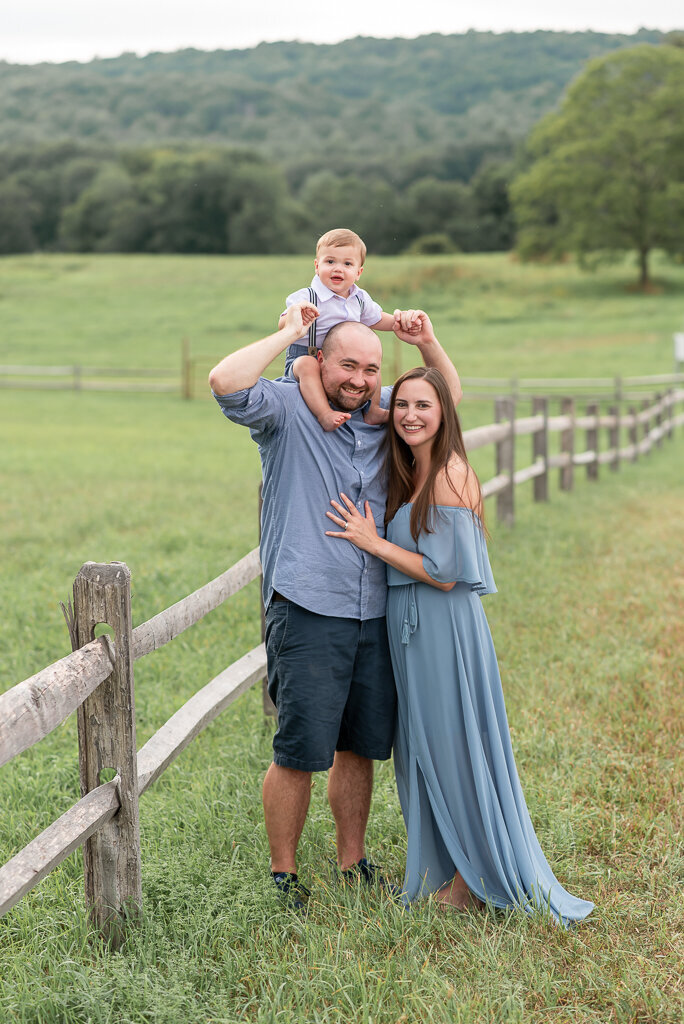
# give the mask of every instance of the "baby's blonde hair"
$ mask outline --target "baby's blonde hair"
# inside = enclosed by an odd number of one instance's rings
[[[365,244],[358,234],[348,229],[338,228],[327,231],[318,240],[316,247],[317,258],[321,248],[326,247],[332,247],[353,246],[358,249],[360,256],[360,261],[362,266],[364,265],[367,249]]]

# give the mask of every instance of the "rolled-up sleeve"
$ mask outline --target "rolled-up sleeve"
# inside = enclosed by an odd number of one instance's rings
[[[273,381],[266,378],[260,378],[252,388],[242,390],[226,395],[218,395],[212,392],[223,414],[233,422],[249,427],[256,440],[284,429],[298,391],[298,383],[285,379]]]

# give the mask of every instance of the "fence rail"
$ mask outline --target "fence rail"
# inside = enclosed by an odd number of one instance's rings
[[[223,357],[191,354],[188,339],[182,339],[180,368],[161,367],[123,368],[83,366],[79,364],[54,366],[0,365],[0,388],[30,390],[62,390],[148,392],[173,393],[187,399],[210,396],[205,382],[210,368]],[[472,376],[462,378],[466,398],[476,400],[491,400],[497,396],[508,396],[516,400],[531,399],[539,395],[570,394],[619,401],[644,398],[644,388],[653,390],[684,386],[684,372],[666,374],[588,378],[493,378]],[[401,372],[401,364],[394,355],[394,378]]]
[[[256,548],[220,576],[136,628],[127,629],[119,622],[114,641],[106,635],[91,641],[0,696],[0,765],[41,740],[78,708],[82,798],[0,869],[0,915],[5,913],[58,864],[107,825],[122,808],[120,755],[112,751],[107,713],[92,717],[86,704],[111,679],[120,654],[128,648],[132,662],[165,645],[258,576],[262,570]],[[265,673],[266,657],[262,643],[226,669],[185,703],[136,754],[132,729],[127,756],[134,764],[135,801],[210,722]],[[111,620],[111,591],[124,589],[124,600],[130,612],[130,575],[124,563],[103,564],[85,563],[74,583],[74,602],[65,611],[73,646],[77,644],[90,619]],[[120,935],[120,922],[131,896],[126,886],[112,888],[111,880],[85,878],[89,905],[104,933],[115,942]],[[118,834],[111,863],[131,860]],[[125,690],[130,681],[130,709],[133,719],[132,676],[120,688],[117,703],[126,705]],[[109,764],[117,770],[116,778],[100,786],[99,775]],[[88,737],[86,720],[95,717],[104,734]],[[99,591],[105,591],[105,608],[94,610]],[[139,895],[132,903],[140,905]]]
[[[92,367],[76,364],[59,366],[40,366],[0,365],[0,388],[9,389],[34,390],[108,391],[180,393],[180,378],[177,370],[168,368],[128,368]]]
[[[515,399],[506,397],[495,399],[495,423],[465,431],[464,438],[469,453],[493,443],[496,449],[496,475],[481,485],[484,497],[497,496],[497,514],[499,519],[509,524],[514,522],[514,490],[517,485],[534,480],[534,500],[543,501],[548,499],[548,478],[551,470],[559,469],[559,485],[562,490],[573,489],[575,468],[585,467],[589,479],[597,479],[600,465],[608,465],[612,471],[617,471],[622,460],[634,461],[662,444],[663,438],[672,438],[675,427],[684,424],[684,413],[676,410],[684,401],[684,389],[672,390],[643,400],[639,410],[634,405],[622,414],[617,404],[603,414],[597,401],[588,402],[584,414],[577,415],[575,398],[561,397],[561,416],[549,416],[549,397],[533,397],[534,416],[515,419]],[[527,435],[532,437],[531,465],[516,468],[516,438]],[[550,453],[549,436],[558,434],[560,451]],[[585,449],[579,450],[577,439],[579,432],[584,432]],[[602,430],[607,432],[607,444],[600,444]],[[627,433],[627,444],[620,443],[623,432]]]
[[[676,373],[595,378],[506,378],[462,377],[465,397],[475,400],[490,400],[498,395],[512,397],[515,401],[528,400],[542,396],[551,397],[555,395],[561,397],[570,395],[587,399],[621,402],[632,400],[640,400],[666,387],[678,387],[684,385],[684,373]]]
[[[216,578],[134,629],[130,619],[130,574],[124,563],[85,563],[75,580],[73,602],[65,609],[73,652],[0,695],[0,766],[48,735],[76,709],[78,716],[81,799],[0,868],[0,917],[78,847],[83,846],[86,902],[94,923],[115,946],[121,941],[126,920],[135,916],[142,903],[138,799],[193,739],[228,706],[265,674],[266,659],[263,643],[247,653],[199,690],[137,751],[132,663],[165,645],[261,574],[258,548]],[[562,415],[548,416],[549,397],[533,397],[533,415],[516,419],[514,398],[496,398],[494,423],[464,432],[468,452],[495,445],[496,473],[481,486],[485,497],[497,496],[497,517],[508,524],[514,521],[514,488],[532,480],[535,500],[548,500],[548,472],[558,469],[560,489],[572,489],[575,468],[584,467],[590,479],[596,479],[601,464],[616,472],[622,460],[635,460],[674,435],[674,429],[684,423],[684,389],[671,390],[621,414],[617,405],[603,413],[595,400],[578,416],[573,398],[562,398]],[[516,468],[516,438],[532,438],[531,464]],[[93,639],[94,626],[108,622],[115,635]],[[549,435],[558,435],[560,451],[550,454]],[[585,447],[579,450],[577,431],[584,431]],[[117,772],[113,780],[102,780],[107,769]],[[608,445],[600,444],[600,431],[607,431]],[[628,444],[619,440],[626,431]]]

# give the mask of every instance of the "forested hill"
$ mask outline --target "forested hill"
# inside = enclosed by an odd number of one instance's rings
[[[502,250],[514,245],[515,232],[508,187],[519,168],[518,146],[541,116],[556,105],[569,81],[585,69],[587,61],[624,47],[669,42],[660,33],[643,30],[633,36],[542,32],[498,35],[487,33],[385,40],[358,38],[332,46],[295,43],[263,44],[250,50],[204,52],[193,50],[56,65],[17,66],[0,63],[0,253],[60,250],[225,253],[309,252],[314,239],[333,224],[344,224],[359,232],[374,253]]]
[[[395,184],[402,184],[400,165],[412,165],[404,177],[415,177],[415,163],[427,160],[437,177],[468,180],[484,155],[503,156],[559,98],[564,88],[589,59],[638,42],[660,42],[661,32],[643,30],[632,36],[591,33],[485,33],[384,40],[359,37],[334,45],[291,43],[262,44],[250,50],[203,52],[191,49],[169,54],[156,53],[140,58],[131,54],[89,62],[25,66],[0,63],[0,140],[11,147],[66,139],[132,145],[175,142],[246,146],[262,153],[294,172],[322,164],[341,172],[381,162],[387,174],[389,158],[397,160]]]

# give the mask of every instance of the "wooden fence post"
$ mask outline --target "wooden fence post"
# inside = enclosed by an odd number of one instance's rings
[[[402,354],[402,344],[396,336],[394,336],[393,351],[393,379],[396,381],[401,374]]]
[[[182,338],[181,357],[181,381],[182,397],[187,400],[192,399],[192,367],[190,353],[190,342],[188,337]]]
[[[535,501],[548,501],[548,399],[544,397],[532,397],[532,415],[542,414],[543,418],[543,427],[532,434],[532,455],[533,461],[543,460],[544,470],[542,474],[534,478],[533,485],[533,495]]]
[[[618,471],[620,462],[620,407],[616,405],[608,408],[609,415],[614,418],[615,422],[609,429],[609,447],[615,453],[609,465],[612,471]]]
[[[586,434],[586,449],[595,453],[595,459],[587,464],[587,478],[594,480],[598,478],[599,472],[599,463],[598,459],[599,447],[599,403],[588,403],[586,407],[587,416],[594,417],[595,422],[593,426],[587,429]]]
[[[674,388],[669,388],[666,394],[668,399],[667,410],[666,414],[667,418],[667,423],[666,436],[672,441],[674,437]]]
[[[632,461],[637,461],[639,456],[638,445],[638,432],[637,411],[635,406],[630,406],[628,411],[631,421],[628,430],[629,443],[632,447]]]
[[[567,454],[569,458],[567,465],[562,466],[560,470],[560,490],[571,491],[573,487],[574,475],[574,468],[573,459],[575,447],[574,432],[574,401],[572,397],[561,398],[561,414],[570,416],[571,421],[570,426],[560,432],[560,449],[563,454]]]
[[[645,447],[645,454],[649,454],[652,447],[652,443],[649,436],[651,427],[651,416],[649,412],[642,426],[642,430],[643,438],[646,442]],[[651,399],[643,399],[641,403],[641,408],[642,412],[646,412],[650,410],[651,403]]]
[[[135,916],[141,909],[142,901],[137,764],[130,595],[130,571],[124,563],[99,564],[87,561],[82,567],[74,583],[74,642],[78,649],[93,640],[95,627],[102,622],[108,624],[114,632],[114,668],[111,674],[78,708],[79,762],[82,797],[110,779],[100,775],[117,774],[120,809],[116,815],[89,838],[84,847],[85,888],[87,905],[94,923],[115,948],[123,941],[125,919]]]
[[[662,407],[663,397],[663,392],[657,392],[655,397],[657,405],[657,410],[655,414],[655,424],[657,428],[662,427],[663,415]],[[657,438],[655,443],[658,448],[662,447],[662,433]]]
[[[277,710],[268,693],[268,679],[266,675],[262,680],[262,704],[264,716],[277,718]],[[263,600],[263,574],[260,578],[261,582],[260,597],[260,610],[261,632],[262,642],[265,641],[265,610]],[[261,519],[263,502],[262,495],[263,484],[260,482],[258,492],[259,543],[261,540]]]
[[[501,397],[495,399],[495,421],[499,423],[508,420],[510,424],[510,428],[505,437],[496,442],[496,474],[508,474],[509,484],[497,494],[497,517],[499,521],[511,526],[514,522],[514,493],[515,489],[514,474],[515,452],[515,403],[512,398]]]

